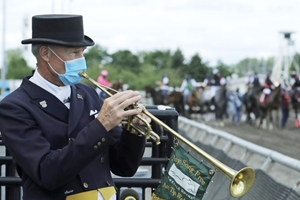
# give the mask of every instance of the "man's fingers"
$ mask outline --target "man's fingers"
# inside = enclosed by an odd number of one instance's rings
[[[136,124],[143,125],[145,125],[144,121],[139,119],[140,118],[134,117],[133,121],[132,122]],[[151,123],[151,118],[150,118],[143,113],[142,113],[138,115],[140,116],[140,117],[144,119],[147,123]]]
[[[136,99],[139,100],[141,99],[141,94],[140,96],[139,92],[135,91],[128,90],[128,91],[119,92],[111,97],[109,97],[117,103],[115,104],[120,104],[127,100],[131,100],[133,102],[131,102],[127,105],[130,105],[130,103],[134,103],[134,102]],[[133,101],[130,99],[135,98]]]
[[[119,92],[116,94],[106,99],[105,100],[108,106],[112,108],[117,108],[117,110],[123,110],[127,107],[137,102],[142,98],[138,91],[125,91],[123,92]]]

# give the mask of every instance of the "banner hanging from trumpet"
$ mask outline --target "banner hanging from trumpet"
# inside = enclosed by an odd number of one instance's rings
[[[176,200],[186,199],[201,200],[213,176],[215,171],[205,165],[197,160],[191,155],[182,147],[178,143],[173,149],[165,172],[162,181],[154,192],[152,196],[152,200],[158,200],[169,199]]]

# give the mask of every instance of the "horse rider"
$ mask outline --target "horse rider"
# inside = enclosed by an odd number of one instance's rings
[[[257,72],[254,72],[254,76],[252,72],[253,71],[248,71],[247,76],[245,80],[246,85],[249,90],[250,88],[260,86],[260,83],[259,78]]]
[[[292,81],[291,90],[292,88],[291,93],[292,101],[296,101],[300,93],[300,82],[299,77],[295,71],[294,70],[291,74],[291,79],[292,77],[291,83]]]
[[[213,85],[213,80],[211,74],[206,74],[206,77],[203,82],[204,87],[211,86]]]
[[[209,91],[211,92],[209,93],[211,97],[208,98],[210,98],[214,97],[212,95],[213,92],[211,91],[213,90],[212,87],[213,86],[215,81],[214,80],[211,74],[207,73],[206,76],[206,77],[203,81],[203,82],[202,86],[204,90]]]
[[[162,74],[162,78],[161,87],[160,86],[161,90],[162,98],[165,105],[167,102],[167,96],[169,89],[169,78],[165,75],[167,74]]]
[[[218,86],[220,85],[220,74],[218,69],[213,69],[213,85]]]
[[[253,78],[252,87],[256,88],[261,86],[258,74],[256,73],[258,72],[255,72]]]
[[[185,79],[183,81],[181,85],[180,90],[183,94],[183,103],[186,104],[187,99],[191,91],[193,91],[197,86],[197,82],[189,75],[185,75]]]
[[[249,91],[250,87],[251,89],[253,85],[254,77],[252,71],[248,71],[247,76],[245,82],[246,82],[246,86]]]
[[[247,94],[245,96],[246,100],[248,98],[252,98],[253,95],[257,94],[257,93],[261,87],[260,81],[258,76],[257,71],[256,73],[255,71],[253,76],[251,71],[249,72],[248,73],[248,77],[246,79]]]
[[[108,74],[108,71],[106,70],[102,70],[100,75],[97,80],[98,83],[102,85],[107,87],[111,87],[111,83],[109,82],[107,78]],[[105,93],[98,88],[96,88],[97,93],[101,96],[99,97],[105,98],[107,96],[106,93]]]
[[[219,88],[221,86],[225,86],[226,84],[227,83],[225,78],[223,77],[222,76],[218,69],[214,69],[213,72],[213,83],[211,89],[212,97],[214,97],[216,93],[216,92]]]
[[[213,69],[215,70],[214,75],[214,85],[219,86],[225,86],[227,83],[226,79],[222,76],[218,69]]]
[[[275,86],[270,77],[271,77],[271,72],[268,72],[264,83],[264,87],[263,92],[260,98],[260,102],[264,103],[265,102],[269,99],[268,98],[270,95]]]

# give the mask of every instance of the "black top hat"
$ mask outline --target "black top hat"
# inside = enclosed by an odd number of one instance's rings
[[[66,46],[78,47],[83,46],[90,46],[94,45],[94,41],[89,37],[84,35],[83,26],[83,19],[81,15],[52,15],[37,15],[32,17],[32,39],[22,40],[22,44],[30,44],[39,43],[54,44]]]

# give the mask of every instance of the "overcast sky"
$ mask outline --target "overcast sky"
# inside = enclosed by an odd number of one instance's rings
[[[197,53],[201,56],[203,60],[213,65],[219,60],[227,64],[233,64],[247,57],[254,57],[258,58],[278,55],[280,47],[279,43],[281,38],[280,31],[293,31],[292,39],[296,42],[291,51],[298,51],[300,43],[300,10],[300,0],[294,0],[176,0],[1,0],[0,8],[3,13],[3,2],[6,2],[5,16],[6,22],[5,49],[22,48],[21,40],[31,38],[31,17],[37,14],[66,13],[83,14],[85,34],[91,37],[98,44],[104,47],[111,53],[118,50],[127,49],[135,53],[140,51],[164,50],[169,49],[174,51],[179,47],[187,59]],[[3,55],[3,14],[0,13],[1,52]],[[27,18],[29,25],[28,29],[24,28],[24,22]],[[3,62],[1,57],[1,67]]]

